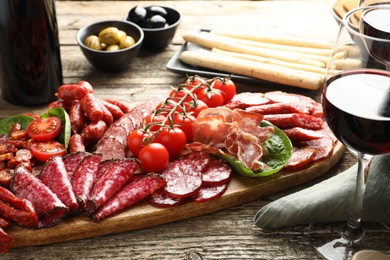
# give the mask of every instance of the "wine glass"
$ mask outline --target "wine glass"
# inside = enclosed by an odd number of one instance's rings
[[[343,18],[328,66],[324,85],[322,91],[322,103],[326,120],[330,128],[335,135],[358,159],[358,169],[355,189],[349,218],[336,236],[332,238],[313,232],[317,225],[311,224],[309,232],[311,242],[317,252],[327,259],[348,259],[357,251],[363,249],[374,249],[375,244],[369,243],[361,222],[363,199],[369,172],[371,159],[376,155],[390,153],[390,34],[389,19],[381,19],[382,15],[386,14],[390,18],[390,5],[375,5],[356,8],[347,13]],[[380,23],[387,23],[386,27]]]
[[[372,5],[389,4],[390,2],[389,0],[360,0],[359,3],[359,5],[360,7]]]

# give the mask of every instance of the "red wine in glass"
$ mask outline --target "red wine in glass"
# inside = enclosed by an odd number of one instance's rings
[[[389,67],[390,65],[390,9],[370,9],[364,12],[360,21],[360,32],[367,36],[374,37],[372,38],[366,37],[365,43],[369,52],[375,59]],[[373,38],[384,39],[388,41],[378,41]]]
[[[337,138],[349,148],[352,150],[373,155],[382,154],[390,152],[390,72],[381,70],[362,69],[360,70],[348,71],[337,75],[331,78],[327,81],[324,90],[322,103],[327,121],[329,126]]]

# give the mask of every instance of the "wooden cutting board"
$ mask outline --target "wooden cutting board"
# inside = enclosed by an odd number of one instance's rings
[[[12,247],[20,247],[42,245],[85,238],[140,229],[185,219],[213,212],[238,205],[297,186],[314,179],[325,173],[335,165],[342,157],[345,151],[344,147],[338,142],[335,147],[332,156],[325,160],[318,162],[303,170],[292,172],[282,171],[278,173],[267,177],[257,178],[246,177],[235,174],[229,184],[227,191],[220,198],[205,202],[188,202],[182,205],[171,208],[162,209],[156,208],[143,201],[124,211],[97,223],[86,216],[77,215],[69,217],[54,227],[41,229],[30,229],[14,226],[7,228],[6,232],[13,236],[15,241]]]

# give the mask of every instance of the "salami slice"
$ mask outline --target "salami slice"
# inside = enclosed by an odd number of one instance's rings
[[[314,161],[314,158],[316,154],[316,149],[314,148],[305,146],[300,148],[295,147],[293,153],[284,167],[284,169],[291,170],[297,170],[301,169],[305,167]]]
[[[222,185],[211,187],[207,187],[205,186],[201,188],[198,192],[191,197],[192,200],[196,202],[205,202],[222,196],[223,194],[227,189],[228,185],[226,184],[222,184]]]
[[[161,188],[150,195],[148,198],[149,203],[156,207],[161,208],[167,208],[177,206],[183,203],[188,199],[186,198],[175,198],[171,196],[165,192],[164,188]]]
[[[69,180],[67,171],[62,157],[60,156],[54,156],[48,160],[43,168],[41,173],[39,177],[42,182],[53,192],[57,195],[57,196],[64,204],[64,205],[68,207],[70,213],[75,211],[79,207],[74,193],[72,187],[70,180]]]
[[[180,157],[181,160],[188,160],[190,161],[197,166],[200,171],[202,172],[210,162],[211,159],[208,153],[204,152],[191,152],[184,156]]]
[[[74,173],[73,178],[71,184],[78,203],[79,205],[79,209],[84,209],[89,195],[91,191],[96,178],[97,173],[102,156],[99,154],[88,154],[80,163]]]
[[[1,228],[0,229],[0,253],[7,253],[11,247],[14,241],[13,237],[8,234]]]
[[[293,113],[289,114],[284,114],[266,115],[264,116],[264,120],[268,121],[280,128],[283,129],[295,127],[300,127],[308,129],[317,130],[321,129],[323,125],[323,119],[315,116],[303,114],[301,113]]]
[[[313,104],[311,103],[299,104],[301,103],[292,104],[294,103],[271,103],[273,104],[268,104],[257,106],[247,107],[246,111],[258,113],[263,115],[276,114],[298,113],[309,114],[313,113],[314,109],[315,109]]]
[[[210,162],[207,166],[202,172],[202,185],[205,186],[219,186],[226,183],[231,179],[232,171],[228,164],[226,163],[221,159],[210,158]]]
[[[80,162],[84,159],[87,154],[86,152],[74,152],[76,153],[71,153],[64,156],[63,159],[66,171],[67,171],[69,180],[72,180],[73,176],[74,173]]]
[[[61,201],[56,194],[51,191],[41,180],[34,176],[24,166],[20,166],[15,169],[15,173],[11,185],[11,189],[14,194],[18,197],[26,199],[30,201],[33,205],[38,216],[38,228],[48,227],[53,225],[59,222],[65,215],[68,211],[68,209]]]
[[[130,178],[139,167],[139,163],[134,159],[121,159],[108,164],[108,167],[96,181],[93,188],[88,201],[87,206],[87,211],[91,214],[111,198]]]
[[[299,127],[292,127],[294,128],[284,129],[283,131],[289,138],[292,142],[297,142],[315,140],[321,138],[325,135],[319,131],[309,130],[311,129],[306,129]]]
[[[190,196],[197,192],[200,188],[202,183],[202,174],[198,167],[193,163],[189,160],[180,159],[169,163],[167,167],[162,174],[163,177],[166,182],[165,191],[171,196],[175,198],[181,198]]]
[[[108,201],[96,211],[93,217],[96,221],[100,221],[105,218],[124,209],[129,207],[138,202],[144,199],[157,190],[164,186],[165,182],[163,179],[156,175],[148,175],[142,178],[137,178],[127,184],[120,190]]]
[[[225,106],[232,109],[237,108],[239,108],[244,109],[248,107],[266,104],[270,102],[270,100],[263,95],[265,94],[261,93],[244,92],[238,94],[234,96],[232,100],[227,104]]]

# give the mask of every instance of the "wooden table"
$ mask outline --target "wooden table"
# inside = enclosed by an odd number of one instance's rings
[[[180,47],[183,42],[182,35],[186,30],[224,28],[237,28],[244,27],[281,35],[300,36],[333,40],[337,32],[337,25],[330,12],[329,1],[324,0],[302,1],[287,1],[165,1],[158,4],[176,8],[183,14],[183,20],[171,45],[161,52],[142,51],[129,69],[119,74],[109,74],[96,71],[85,59],[76,43],[76,32],[82,26],[91,22],[104,19],[121,19],[128,10],[136,5],[144,6],[157,3],[152,1],[57,1],[56,6],[59,25],[64,82],[71,83],[86,79],[94,86],[96,95],[100,97],[108,96],[129,102],[136,102],[145,100],[152,96],[167,95],[170,86],[182,83],[186,76],[168,71],[165,66],[168,61]],[[177,222],[135,231],[42,246],[23,248],[14,248],[1,259],[33,259],[56,258],[77,259],[81,258],[154,259],[312,259],[318,258],[308,242],[306,227],[294,227],[264,233],[252,223],[256,211],[271,201],[297,190],[313,184],[313,182],[293,189],[225,210]],[[245,91],[262,92],[271,90],[276,86],[266,83],[237,81],[239,92]],[[45,107],[34,107],[30,108],[13,106],[0,99],[0,110],[2,115],[6,115],[29,111],[38,112],[43,111]],[[315,181],[316,182],[338,173],[353,164],[355,160],[347,153],[340,162],[331,171]],[[278,86],[282,90],[304,94],[318,99],[320,93]]]

